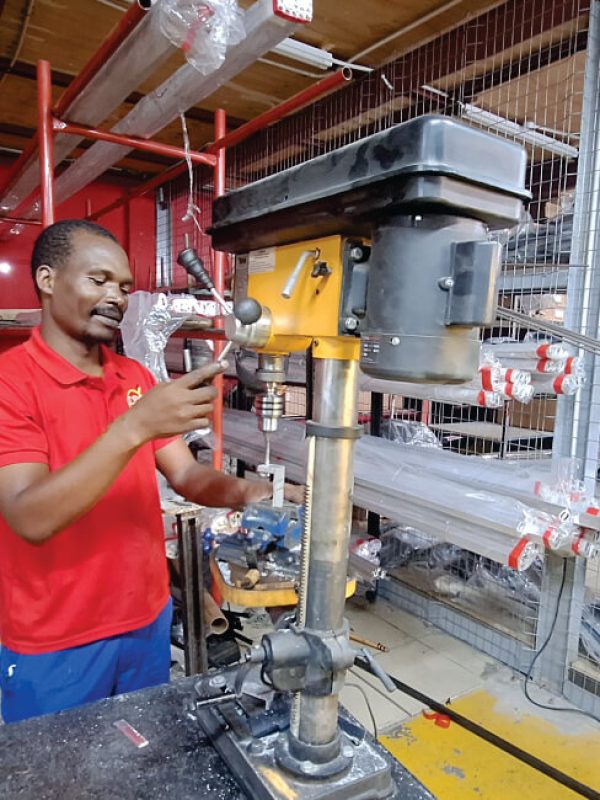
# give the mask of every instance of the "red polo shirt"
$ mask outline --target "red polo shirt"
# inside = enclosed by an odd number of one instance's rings
[[[165,557],[163,528],[155,470],[155,450],[173,440],[160,440],[141,447],[94,509],[41,545],[31,544],[15,534],[0,515],[0,639],[7,647],[24,654],[33,654],[77,646],[148,625],[157,617],[168,599],[168,580]],[[90,376],[73,366],[49,347],[36,329],[28,341],[0,355],[0,467],[20,463],[45,463],[54,471],[71,461],[97,439],[117,417],[156,382],[142,365],[102,347],[103,378]]]

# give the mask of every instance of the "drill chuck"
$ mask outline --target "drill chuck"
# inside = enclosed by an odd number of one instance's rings
[[[282,395],[270,392],[269,393],[256,396],[255,405],[259,430],[268,433],[276,431],[278,427],[278,420],[283,416],[284,406],[284,399]]]

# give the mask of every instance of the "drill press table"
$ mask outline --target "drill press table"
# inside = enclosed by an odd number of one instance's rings
[[[109,699],[77,709],[0,728],[0,796],[9,800],[157,800],[172,797],[178,800],[246,800],[247,795],[241,792],[229,770],[203,734],[197,722],[187,708],[193,694],[194,678],[184,678],[171,684]],[[434,800],[433,796],[408,772],[396,762],[393,768],[397,791],[392,800]],[[122,719],[148,742],[140,747],[114,725]]]

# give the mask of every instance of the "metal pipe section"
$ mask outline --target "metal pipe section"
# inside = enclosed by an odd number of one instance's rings
[[[213,435],[214,439],[213,454],[213,468],[221,470],[223,466],[223,377],[221,373],[215,377],[215,387],[218,392],[214,402],[213,423]],[[226,149],[221,147],[212,157],[214,161],[214,192],[215,198],[225,194],[226,182]],[[225,275],[227,259],[227,253],[220,251],[213,251],[213,258],[214,270],[213,281],[215,288],[222,298],[225,288]],[[226,112],[222,109],[216,109],[215,114],[215,140],[222,139],[226,133]],[[215,340],[215,359],[219,359],[223,350],[223,342]]]
[[[37,66],[39,158],[42,219],[43,228],[47,227],[54,223],[53,148],[53,132],[51,112],[52,100],[52,84],[50,63],[45,60],[39,60]]]
[[[217,140],[207,148],[207,152],[216,152],[219,148],[235,146],[255,133],[280,120],[284,117],[330,92],[352,79],[352,70],[345,67],[332,74],[250,121],[228,134]]]
[[[180,159],[188,155],[192,162],[209,166],[215,166],[216,160],[213,155],[191,151],[187,155],[184,148],[130,136],[123,135],[72,124],[53,118],[53,129],[58,133],[80,136],[90,139],[104,141],[116,144],[125,145],[137,150],[146,151]]]
[[[129,113],[118,122],[113,129],[114,133],[145,138],[151,138],[178,117],[180,113],[197,104],[235,77],[297,28],[299,23],[282,17],[271,0],[257,0],[244,13],[245,38],[238,44],[231,47],[223,64],[209,75],[200,75],[196,69],[189,64],[184,65],[159,86],[144,96]],[[131,147],[107,142],[99,142],[90,148],[63,172],[56,183],[56,196],[62,202],[84,187],[118,161],[126,156]]]
[[[310,533],[310,550],[306,591],[306,628],[318,632],[342,631],[344,621],[345,593],[353,491],[353,464],[355,440],[351,438],[333,438],[315,437],[314,450],[314,476],[311,488]],[[315,392],[314,421],[330,428],[349,428],[357,424],[358,362],[328,359],[315,359]],[[318,697],[301,694],[298,709],[298,739],[304,743],[314,745],[328,744],[337,737],[338,696]]]

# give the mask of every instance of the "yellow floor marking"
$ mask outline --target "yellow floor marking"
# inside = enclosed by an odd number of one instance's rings
[[[561,785],[453,723],[445,728],[436,723],[435,714],[430,720],[421,715],[402,726],[396,735],[379,737],[382,744],[440,800],[551,800],[581,800],[581,795]],[[572,734],[564,732],[572,722],[559,718],[568,715],[559,715],[556,724],[536,717],[535,710],[517,717],[505,703],[501,703],[492,695],[482,690],[453,701],[452,708],[593,789],[600,792],[600,732]]]

